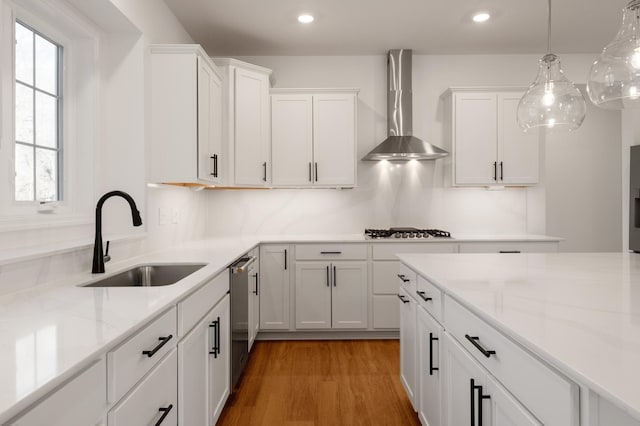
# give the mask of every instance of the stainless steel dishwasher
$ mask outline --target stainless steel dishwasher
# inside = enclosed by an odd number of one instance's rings
[[[248,312],[248,296],[249,280],[250,274],[253,269],[253,265],[256,260],[256,256],[244,256],[232,264],[230,268],[231,328],[231,383],[232,389],[235,387],[243,371],[248,359],[248,345],[249,335]]]

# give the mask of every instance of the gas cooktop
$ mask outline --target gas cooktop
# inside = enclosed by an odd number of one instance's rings
[[[365,236],[369,239],[415,239],[438,238],[452,238],[450,233],[448,232],[436,229],[421,229],[409,227],[395,227],[387,229],[365,229]]]

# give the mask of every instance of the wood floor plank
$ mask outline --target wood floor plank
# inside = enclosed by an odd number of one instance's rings
[[[255,343],[247,366],[237,390],[230,398],[218,422],[219,426],[272,426],[276,425],[301,426],[420,425],[419,421],[399,381],[399,342],[395,340],[358,340],[354,341],[259,341]]]

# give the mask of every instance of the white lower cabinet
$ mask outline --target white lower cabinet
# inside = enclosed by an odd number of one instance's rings
[[[288,330],[290,325],[290,309],[289,305],[290,301],[290,265],[291,247],[288,245],[262,245],[260,248],[260,277],[261,279],[259,291],[259,326],[261,330]]]
[[[400,376],[401,382],[414,408],[417,407],[416,400],[416,387],[417,369],[416,362],[417,358],[416,329],[417,302],[404,289],[400,289],[398,295],[400,307]]]
[[[170,353],[158,363],[156,367],[127,395],[109,412],[108,417],[109,426],[172,425],[178,425],[177,388],[177,351],[173,348]]]
[[[250,268],[248,272],[249,279],[248,290],[248,331],[249,335],[248,340],[248,350],[250,352],[259,331],[260,323],[259,313],[260,311],[260,300],[259,296],[260,290],[260,271],[259,248],[256,248],[249,253],[249,256],[256,256],[256,261],[250,265]]]
[[[483,369],[446,331],[443,335],[443,365],[444,369],[443,404],[445,411],[445,420],[448,425],[526,426],[542,425],[535,418]]]
[[[296,329],[365,329],[368,325],[367,294],[367,261],[337,261],[331,262],[297,261],[295,272],[295,297]]]
[[[426,426],[438,426],[443,425],[441,410],[441,359],[440,352],[442,335],[444,330],[442,326],[436,321],[422,308],[417,308],[417,332],[418,356],[417,387],[419,387],[419,400],[416,406],[421,423]]]
[[[193,329],[178,345],[179,425],[213,425],[218,419],[230,390],[230,375],[229,365],[230,361],[229,320],[229,296],[225,296]]]

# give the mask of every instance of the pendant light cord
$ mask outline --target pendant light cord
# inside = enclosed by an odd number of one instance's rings
[[[548,0],[548,25],[547,44],[547,54],[551,53],[550,47],[551,43],[551,0]]]

